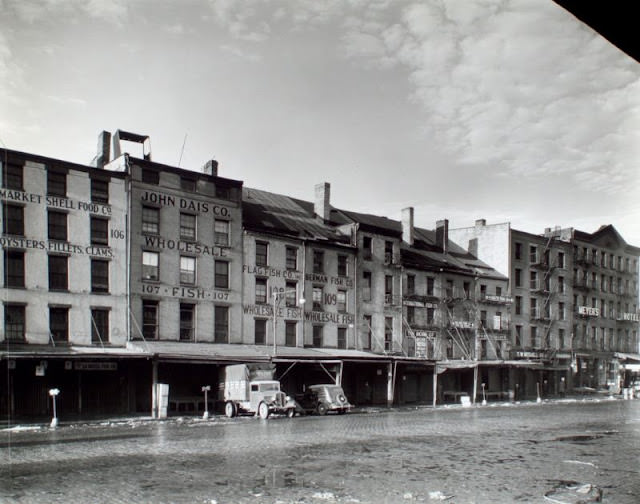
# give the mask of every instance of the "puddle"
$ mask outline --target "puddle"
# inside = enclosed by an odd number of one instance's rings
[[[557,437],[552,441],[578,442],[579,443],[586,442],[599,439],[609,435],[617,434],[617,431],[604,431],[602,432],[598,432],[587,434],[583,434]]]
[[[583,504],[595,502],[602,502],[603,491],[597,486],[587,483],[583,483],[572,481],[555,481],[555,487],[544,494],[545,501],[557,504]]]

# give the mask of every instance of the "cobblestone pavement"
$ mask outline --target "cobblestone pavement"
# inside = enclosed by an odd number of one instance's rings
[[[22,430],[0,431],[0,503],[196,503],[217,504],[240,503],[400,503],[423,502],[478,503],[546,502],[543,494],[555,488],[574,488],[579,483],[590,484],[604,492],[604,503],[637,504],[640,493],[640,401],[604,400],[599,401],[490,406],[385,410],[340,416],[256,419],[250,418],[173,419],[166,421],[122,421]]]

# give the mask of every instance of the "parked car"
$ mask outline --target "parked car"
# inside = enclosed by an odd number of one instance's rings
[[[343,414],[350,410],[352,406],[348,401],[341,386],[332,384],[320,384],[307,387],[307,390],[302,394],[297,394],[295,398],[298,405],[297,412],[303,414],[311,414],[316,413],[320,415],[324,415],[331,411],[335,411],[339,414]]]

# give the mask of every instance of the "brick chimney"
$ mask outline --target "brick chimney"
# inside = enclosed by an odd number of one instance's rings
[[[207,161],[201,170],[204,174],[212,176],[218,176],[218,163],[217,161],[212,159],[212,160]]]
[[[111,133],[107,131],[102,131],[99,135],[98,139],[96,160],[95,164],[97,168],[103,169],[105,165],[109,163],[110,159],[110,153]]]
[[[326,182],[315,185],[315,190],[314,213],[318,216],[322,218],[324,222],[328,222],[330,219],[331,206],[330,205],[330,184]]]
[[[414,241],[414,207],[408,207],[403,209],[401,213],[402,233],[402,237],[404,242],[413,247]]]
[[[440,248],[445,255],[448,251],[448,230],[449,224],[448,219],[444,219],[436,222],[436,245]]]

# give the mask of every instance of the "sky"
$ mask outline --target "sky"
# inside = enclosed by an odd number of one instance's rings
[[[246,186],[313,201],[316,183],[331,183],[331,203],[336,207],[400,219],[401,209],[414,206],[416,226],[434,229],[436,220],[448,218],[451,228],[472,226],[477,218],[492,223],[511,222],[513,228],[537,234],[557,225],[594,233],[603,224],[613,224],[627,242],[640,247],[640,65],[550,0],[0,0],[0,145],[12,149],[89,165],[96,156],[98,133],[120,129],[150,136],[153,161],[198,171],[209,159],[218,159],[220,176],[243,181]],[[133,145],[130,154],[141,158],[142,152]]]

